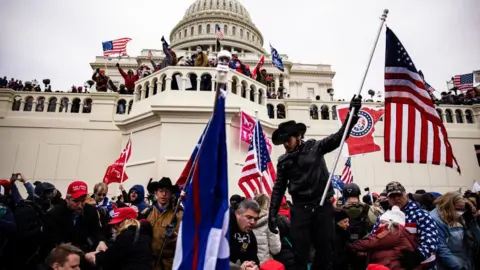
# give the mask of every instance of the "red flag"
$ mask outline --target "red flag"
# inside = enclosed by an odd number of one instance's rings
[[[379,145],[375,144],[374,137],[375,125],[379,119],[383,116],[384,112],[384,108],[376,108],[363,106],[359,113],[359,119],[357,123],[353,128],[351,132],[350,136],[346,141],[347,147],[343,149],[345,149],[347,153],[344,153],[346,157],[373,152],[380,151],[381,149]],[[339,120],[343,123],[345,120],[349,111],[349,106],[347,105],[337,106],[337,113]]]
[[[264,56],[262,56],[256,66],[252,73],[252,78],[255,79],[256,79],[257,75],[257,70],[261,69],[264,63]]]
[[[130,137],[125,148],[121,153],[120,157],[112,164],[107,168],[103,181],[103,182],[107,184],[107,185],[111,183],[122,183],[127,180],[128,180],[128,177],[125,171],[125,166],[129,159],[131,155],[132,146],[131,141],[131,137]]]
[[[240,116],[241,118],[240,136],[242,141],[243,141],[250,144],[252,141],[253,133],[256,122],[254,118],[246,113],[242,111]],[[271,154],[272,148],[270,141],[265,133],[263,133],[268,150],[269,154]]]

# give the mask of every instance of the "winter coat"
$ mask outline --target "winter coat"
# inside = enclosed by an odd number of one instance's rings
[[[229,258],[232,263],[238,264],[238,262],[241,264],[246,261],[252,261],[259,265],[260,264],[257,253],[258,255],[257,241],[254,233],[251,231],[247,233],[240,231],[237,222],[235,215],[231,213],[230,217],[229,230],[230,237],[229,238],[230,256]]]
[[[292,242],[290,236],[290,222],[287,217],[280,214],[277,219],[277,224],[280,236],[281,244],[281,250],[277,255],[273,255],[273,259],[283,264],[286,270],[295,270],[295,261],[293,247]]]
[[[349,254],[348,249],[348,245],[350,241],[350,234],[348,230],[343,229],[337,225],[335,225],[335,233],[333,254],[332,263],[333,269],[338,270],[349,270],[349,259],[348,261]]]
[[[435,253],[437,250],[438,240],[437,242],[438,231],[434,221],[428,212],[422,209],[413,201],[409,200],[407,204],[401,209],[404,213],[406,217],[406,224],[405,228],[412,234],[414,235],[419,245],[417,249],[423,256],[424,261],[422,263],[424,269],[435,269]],[[375,233],[380,223],[378,220],[371,233]]]
[[[352,119],[352,124],[349,131],[345,131],[347,121],[345,121],[339,131],[321,140],[317,140],[311,139],[302,143],[297,150],[291,153],[286,153],[279,157],[277,167],[277,178],[273,188],[269,212],[272,217],[277,215],[282,200],[288,185],[288,193],[292,196],[293,204],[301,203],[315,203],[321,200],[329,175],[328,169],[325,162],[324,155],[337,149],[340,145],[344,131],[348,134],[358,120],[358,115]],[[328,198],[332,197],[334,193],[331,184],[328,190]]]
[[[109,79],[109,77],[105,75],[103,75],[99,72],[95,72],[92,76],[92,80],[96,82],[96,87],[97,91],[106,92]]]
[[[133,91],[135,87],[135,83],[139,78],[138,74],[134,74],[133,76],[129,76],[122,68],[118,67],[118,69],[125,81],[125,86],[127,90],[132,91]]]
[[[404,227],[394,228],[391,233],[386,227],[380,227],[375,234],[371,235],[366,238],[356,241],[348,246],[356,253],[363,252],[368,253],[368,260],[369,264],[379,264],[387,266],[390,270],[404,270],[400,264],[400,259],[402,255],[402,250],[414,251],[416,247],[414,236],[409,233]],[[422,269],[418,267],[414,269]]]
[[[467,270],[475,270],[473,260],[474,254],[465,241],[468,234],[466,234],[468,230],[477,238],[475,240],[479,245],[480,241],[480,230],[477,223],[474,221],[470,222],[465,228],[461,223],[457,226],[451,227],[442,220],[439,212],[437,208],[430,212],[430,214],[436,223],[438,230],[437,266],[439,270],[447,269],[460,270],[462,269]]]
[[[75,220],[72,211],[68,208],[67,203],[63,201],[48,212],[45,217],[43,230],[45,234],[45,245],[48,251],[52,249],[57,245],[64,243],[70,243],[80,248],[85,252],[89,252],[95,250],[99,242],[102,241],[106,242],[106,238],[99,219],[100,216],[95,206],[85,204],[82,212]]]
[[[257,222],[256,226],[253,230],[257,241],[257,249],[258,247],[257,255],[261,265],[269,259],[271,258],[271,255],[277,255],[281,250],[281,243],[279,234],[275,234],[270,231],[268,227],[268,213],[266,210],[262,210],[259,216],[259,220]]]
[[[115,242],[105,251],[96,254],[95,264],[103,270],[152,270],[153,262],[151,258],[151,237],[150,237],[152,228],[150,224],[146,223],[141,223],[140,229],[135,226],[130,226],[116,237]]]
[[[156,204],[145,209],[142,214],[147,215],[146,219],[148,220],[153,228],[153,235],[151,247],[153,260],[157,261],[160,254],[160,251],[164,241],[168,225],[171,224],[172,220],[174,217],[174,210],[171,206],[166,209],[162,209]],[[165,269],[162,269],[160,264],[157,264],[155,268],[157,270],[171,270],[173,265],[173,260],[175,252],[176,246],[177,236],[181,220],[183,215],[183,211],[178,211],[176,217],[174,233],[172,235],[167,241],[164,247],[162,255],[162,259]],[[174,205],[171,202],[170,205]]]
[[[201,52],[200,55],[199,53],[195,59],[194,67],[208,67],[208,58],[206,54],[207,53]]]
[[[16,231],[16,226],[13,214],[9,207],[5,206],[4,204],[0,203],[0,257],[0,261],[4,263],[7,259],[7,252],[10,250],[7,250],[7,246],[11,246],[9,244],[10,239],[9,236]]]

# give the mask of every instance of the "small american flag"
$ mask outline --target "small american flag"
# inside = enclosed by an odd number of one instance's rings
[[[341,181],[345,184],[349,184],[353,182],[353,173],[351,169],[351,159],[349,156],[345,164],[345,168],[343,169],[341,177]]]
[[[430,85],[426,82],[425,81],[425,85],[428,92],[429,91],[431,93],[435,92],[437,90],[435,89]]]
[[[150,61],[151,60],[153,59],[153,55],[151,50],[149,50],[147,57]]]
[[[102,42],[104,57],[114,54],[126,55],[126,47],[128,42],[131,41],[131,38],[121,38],[119,39],[112,40],[110,41]]]
[[[408,53],[395,34],[387,26],[386,42],[385,97],[384,158],[386,162],[401,163],[440,164],[460,170],[447,136],[447,132],[437,112],[424,83]]]
[[[272,195],[271,194],[274,183],[276,180],[276,175],[273,164],[271,161],[268,151],[263,131],[259,121],[256,122],[253,134],[253,138],[248,151],[244,166],[241,173],[241,177],[238,183],[239,187],[244,193],[247,198],[253,198],[256,193]]]
[[[217,38],[218,40],[222,40],[224,37],[224,36],[223,32],[218,24],[216,24],[216,30]]]
[[[457,75],[453,77],[453,82],[456,88],[459,90],[465,91],[470,90],[473,88],[473,73],[468,73],[470,74]]]

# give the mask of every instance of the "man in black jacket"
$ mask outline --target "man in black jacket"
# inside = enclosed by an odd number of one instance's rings
[[[337,149],[340,145],[343,133],[347,131],[347,139],[351,130],[358,120],[358,112],[361,107],[361,96],[353,96],[350,105],[350,111],[355,107],[355,112],[349,130],[345,131],[349,115],[338,132],[320,140],[311,139],[306,141],[302,140],[306,131],[306,125],[292,121],[288,121],[280,124],[278,128],[272,135],[272,140],[275,145],[284,145],[286,153],[279,158],[277,166],[277,179],[273,188],[269,216],[269,228],[273,233],[277,233],[276,220],[281,202],[287,187],[293,201],[293,205],[291,209],[291,235],[294,246],[297,269],[306,269],[309,261],[310,248],[312,244],[316,251],[312,269],[332,269],[332,246],[334,231],[333,206],[329,200],[334,194],[331,184],[328,188],[328,194],[323,206],[319,205],[329,177],[329,173],[325,163],[324,155]]]

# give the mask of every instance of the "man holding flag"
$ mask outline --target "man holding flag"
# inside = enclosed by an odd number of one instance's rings
[[[329,172],[326,166],[324,155],[337,149],[340,145],[344,131],[348,135],[359,119],[358,114],[346,116],[353,117],[350,129],[346,130],[346,121],[337,133],[331,135],[321,140],[303,140],[307,127],[302,123],[297,123],[293,121],[288,121],[280,124],[278,128],[272,135],[272,140],[275,145],[284,145],[286,153],[279,158],[277,166],[277,178],[273,188],[269,213],[269,228],[273,233],[277,233],[276,220],[282,199],[288,186],[293,203],[291,210],[291,235],[294,247],[297,269],[306,269],[309,261],[310,248],[313,244],[315,251],[315,257],[312,269],[332,269],[332,255],[333,249],[331,245],[334,233],[333,206],[330,200],[334,193],[332,186],[329,187],[327,199],[323,206],[319,205],[329,177]],[[350,112],[354,107],[356,112],[360,111],[362,96],[353,96],[350,105]]]

